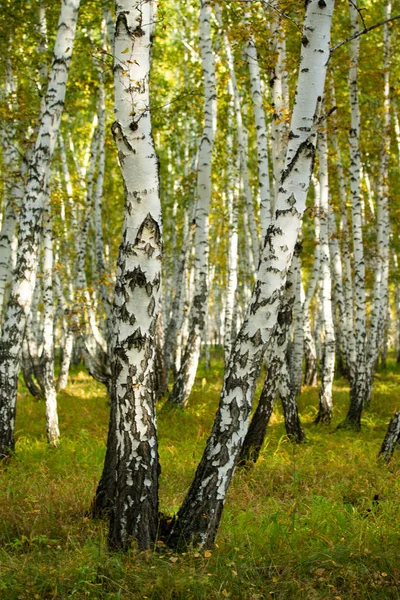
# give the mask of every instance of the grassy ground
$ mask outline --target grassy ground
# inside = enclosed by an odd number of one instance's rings
[[[48,448],[45,439],[44,405],[30,397],[22,387],[19,399],[17,422],[17,455],[8,466],[0,466],[0,600],[67,599],[224,599],[377,599],[400,598],[400,527],[399,523],[400,483],[400,454],[396,453],[389,467],[377,465],[376,458],[390,417],[399,404],[400,368],[390,362],[388,371],[377,374],[371,406],[365,413],[360,434],[334,429],[347,410],[348,390],[345,380],[336,380],[334,393],[335,417],[331,426],[313,426],[319,392],[314,388],[305,389],[299,401],[302,420],[306,431],[307,444],[295,446],[286,439],[280,410],[273,416],[264,448],[258,464],[248,472],[237,472],[231,487],[215,549],[211,552],[194,550],[176,556],[159,544],[157,552],[139,553],[134,548],[127,554],[108,554],[106,544],[107,528],[105,523],[91,521],[86,514],[101,471],[105,448],[108,408],[103,387],[93,382],[84,371],[75,371],[67,390],[59,395],[59,404],[62,444],[56,451]],[[221,383],[222,365],[216,358],[210,371],[201,370],[187,411],[161,413],[159,417],[160,455],[163,469],[160,484],[160,509],[171,514],[177,510],[194,473],[212,423]],[[379,494],[378,504],[372,501]]]

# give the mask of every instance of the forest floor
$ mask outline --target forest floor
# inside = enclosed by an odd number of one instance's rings
[[[305,388],[298,402],[308,441],[300,446],[290,443],[285,434],[280,406],[273,416],[261,456],[254,468],[235,472],[215,547],[212,551],[191,550],[183,554],[174,554],[159,543],[155,552],[139,552],[133,547],[126,555],[107,552],[107,524],[89,519],[87,513],[101,473],[108,421],[108,407],[104,388],[79,368],[73,372],[68,389],[58,395],[62,442],[56,451],[46,446],[44,404],[31,398],[21,384],[16,425],[16,455],[8,465],[0,465],[0,600],[84,599],[125,600],[138,599],[182,600],[199,599],[311,599],[356,600],[400,598],[400,454],[397,450],[389,466],[378,464],[376,459],[392,413],[399,407],[400,367],[391,361],[386,371],[377,372],[371,405],[365,412],[360,433],[334,429],[347,412],[349,387],[344,379],[336,379],[334,391],[335,414],[331,426],[313,426],[318,404],[318,388]],[[179,508],[205,444],[217,407],[222,375],[222,360],[215,354],[209,372],[202,365],[187,411],[160,412],[158,420],[162,471],[160,482],[160,509],[172,515]]]

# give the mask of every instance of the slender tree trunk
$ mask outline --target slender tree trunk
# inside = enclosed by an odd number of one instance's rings
[[[383,26],[384,48],[384,67],[383,119],[381,131],[381,142],[379,175],[377,199],[377,229],[376,256],[374,278],[374,290],[371,314],[370,334],[368,342],[368,349],[367,364],[369,372],[369,396],[365,399],[369,402],[372,386],[372,382],[379,356],[379,353],[384,341],[389,297],[389,237],[390,229],[388,195],[388,171],[390,152],[390,51],[390,33],[389,24],[387,23]],[[391,17],[391,0],[385,0],[385,21]]]
[[[360,114],[358,94],[358,81],[359,37],[351,40],[351,61],[349,81],[350,91],[351,125],[349,140],[350,158],[350,182],[352,205],[352,221],[354,264],[354,290],[355,312],[355,362],[351,368],[350,391],[350,406],[346,418],[338,427],[349,427],[359,431],[361,425],[361,417],[365,402],[368,396],[368,380],[366,358],[366,303],[365,280],[365,269],[362,222],[362,209],[360,193],[360,150],[359,146],[360,130]],[[358,13],[356,0],[349,0],[352,33],[358,30]]]
[[[326,130],[324,126],[320,131],[319,142],[320,183],[320,245],[321,295],[324,336],[322,353],[321,376],[321,384],[319,396],[319,411],[316,419],[317,423],[329,423],[332,417],[333,406],[332,397],[332,391],[335,363],[335,338],[332,311],[331,288],[331,267],[329,245],[329,232],[328,228],[329,216],[329,205],[328,158],[328,150]]]
[[[200,13],[200,41],[204,79],[204,125],[203,134],[200,142],[197,187],[198,196],[196,210],[196,266],[195,289],[190,316],[189,334],[181,366],[168,400],[168,404],[175,404],[181,407],[186,406],[195,378],[200,355],[201,335],[205,325],[205,318],[209,296],[208,283],[209,241],[209,211],[212,188],[211,176],[212,154],[216,124],[216,92],[215,65],[211,39],[211,25],[210,21],[212,13],[210,0],[201,0]]]
[[[318,180],[313,177],[314,192],[315,196],[314,214],[315,245],[313,266],[307,290],[303,302],[304,348],[305,362],[304,385],[317,386],[317,353],[311,325],[310,314],[310,306],[316,290],[320,274],[320,194],[320,185]]]
[[[50,212],[48,207],[44,214],[43,235],[43,308],[44,313],[43,320],[43,349],[41,357],[42,384],[44,397],[46,406],[46,423],[47,439],[50,445],[54,446],[58,445],[60,435],[58,423],[57,400],[55,383],[54,382],[54,311],[53,288],[53,245],[51,219]]]
[[[267,230],[271,222],[271,195],[269,173],[268,149],[267,144],[268,136],[264,112],[260,73],[256,45],[253,36],[250,36],[245,47],[245,53],[249,69],[252,101],[255,119],[257,146],[258,171],[260,198],[260,216],[262,240],[263,241]]]
[[[304,314],[301,296],[301,261],[300,254],[295,254],[293,258],[291,268],[294,274],[294,289],[293,318],[293,337],[289,365],[291,385],[291,391],[297,396],[301,393],[303,366],[304,340]]]
[[[175,547],[184,547],[191,543],[198,543],[203,546],[211,545],[217,532],[227,492],[246,432],[256,383],[265,349],[276,326],[278,312],[285,286],[287,274],[292,257],[305,206],[315,151],[316,137],[315,125],[324,88],[327,60],[329,51],[333,1],[310,0],[307,4],[301,55],[302,68],[299,74],[285,166],[280,178],[275,220],[268,230],[260,262],[258,277],[245,321],[233,347],[225,374],[219,407],[211,434],[191,486],[173,524],[168,543]]]
[[[11,292],[6,311],[0,346],[0,456],[7,456],[14,448],[14,433],[16,398],[23,334],[32,299],[35,283],[43,206],[43,191],[60,124],[64,102],[70,62],[76,27],[79,4],[79,0],[66,0],[62,4],[49,82],[45,99],[45,107],[41,116],[38,136],[28,175],[23,206],[20,216],[17,263]]]
[[[276,12],[272,28],[273,42],[277,57],[276,63],[270,77],[270,84],[273,110],[271,140],[272,150],[272,159],[274,182],[275,189],[274,194],[274,206],[277,197],[280,179],[281,174],[285,164],[286,151],[288,140],[289,95],[288,84],[288,74],[286,66],[286,40],[281,25],[280,17]]]
[[[227,364],[231,350],[233,339],[232,333],[235,299],[238,277],[238,205],[237,186],[235,186],[234,160],[232,135],[228,132],[227,141],[228,160],[227,179],[227,192],[228,224],[229,237],[228,240],[228,264],[225,315],[224,340],[224,348],[225,364]]]

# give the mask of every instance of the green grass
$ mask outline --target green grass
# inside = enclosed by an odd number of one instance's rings
[[[391,361],[386,372],[377,373],[371,405],[365,412],[362,430],[358,435],[346,430],[335,431],[335,427],[345,416],[348,400],[348,386],[342,378],[335,381],[335,417],[331,426],[314,426],[319,390],[306,387],[298,403],[308,442],[298,447],[286,440],[280,407],[273,416],[261,457],[253,469],[237,472],[228,496],[215,548],[211,553],[193,549],[181,555],[171,553],[160,544],[156,552],[139,553],[134,547],[126,554],[107,553],[107,524],[86,517],[102,469],[108,420],[108,408],[104,390],[83,371],[74,371],[68,389],[58,395],[62,442],[57,451],[46,446],[44,404],[31,398],[22,385],[18,403],[16,457],[7,465],[0,465],[0,600],[69,599],[224,599],[347,599],[356,600],[400,598],[400,575],[399,552],[400,455],[397,451],[389,467],[377,464],[376,459],[389,420],[398,405],[400,368]],[[215,414],[222,377],[222,360],[217,352],[209,372],[201,366],[187,411],[160,411],[158,420],[162,471],[160,483],[160,509],[172,515],[178,508],[194,473]],[[379,494],[379,504],[373,504],[374,494]]]

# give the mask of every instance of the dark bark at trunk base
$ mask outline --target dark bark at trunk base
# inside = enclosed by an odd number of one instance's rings
[[[361,418],[366,401],[369,397],[367,381],[367,377],[366,373],[363,377],[358,377],[357,373],[355,373],[353,381],[351,381],[350,396],[350,404],[348,413],[344,421],[338,425],[338,429],[343,428],[358,431],[361,429]]]
[[[294,394],[289,403],[287,398],[281,398],[284,416],[286,433],[290,440],[298,444],[304,442],[306,437],[301,425],[296,402]]]
[[[103,471],[94,497],[91,504],[90,511],[92,518],[103,518],[108,517],[114,504],[116,491],[116,469],[117,453],[116,446],[115,409],[116,411],[115,403],[111,402],[109,429],[108,432],[107,447]],[[110,397],[112,400],[113,396],[110,392]]]
[[[255,464],[258,459],[266,434],[267,428],[273,411],[275,398],[277,392],[276,379],[272,380],[272,386],[267,385],[269,378],[269,372],[268,370],[257,408],[254,414],[244,441],[238,461],[238,466],[244,466],[247,462],[251,461]]]
[[[387,463],[391,461],[396,445],[400,445],[400,411],[396,411],[394,415],[389,424],[387,432],[378,456],[378,458],[383,460]]]
[[[328,424],[331,422],[332,416],[332,410],[331,408],[326,401],[322,398],[320,398],[319,406],[319,410],[316,419],[314,420],[314,424]]]

